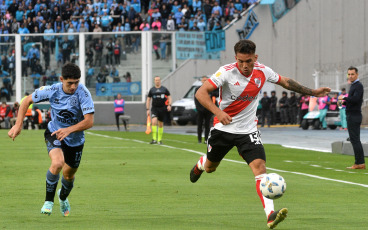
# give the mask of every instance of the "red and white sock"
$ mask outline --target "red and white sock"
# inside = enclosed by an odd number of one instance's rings
[[[267,174],[262,174],[255,177],[256,183],[256,187],[257,193],[261,200],[265,213],[267,217],[274,211],[274,204],[272,199],[269,199],[263,196],[260,190],[260,185],[261,179]]]
[[[201,156],[197,164],[197,168],[200,170],[204,171],[205,169],[205,167],[204,166],[207,159],[207,155],[202,155],[204,156]]]

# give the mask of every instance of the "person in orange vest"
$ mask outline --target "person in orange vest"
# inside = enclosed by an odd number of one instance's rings
[[[5,122],[5,128],[8,129],[10,124],[10,118],[14,117],[13,116],[11,108],[4,100],[0,108],[0,123],[3,122]]]
[[[29,104],[31,105],[29,106],[25,115],[26,119],[24,123],[24,128],[28,130],[29,124],[32,124],[32,114],[33,104]],[[20,106],[22,102],[27,96],[28,98],[29,93],[27,92],[26,92],[24,97],[21,99],[20,104]]]
[[[42,124],[43,123],[42,114],[41,110],[36,106],[34,108],[33,122],[32,125],[32,129],[34,129],[38,130]]]

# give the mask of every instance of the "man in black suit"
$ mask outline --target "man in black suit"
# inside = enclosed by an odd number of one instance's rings
[[[346,106],[347,125],[350,141],[353,147],[355,157],[355,161],[354,165],[346,168],[349,169],[366,169],[365,165],[364,152],[360,139],[360,127],[362,120],[361,105],[362,107],[364,89],[362,84],[358,78],[358,69],[352,66],[348,68],[348,79],[351,84],[351,89],[350,87],[349,93],[347,97],[339,96],[339,100],[343,100],[343,102]]]

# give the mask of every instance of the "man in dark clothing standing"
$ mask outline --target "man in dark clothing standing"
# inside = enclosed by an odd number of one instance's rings
[[[361,105],[362,107],[364,89],[362,84],[358,78],[358,69],[352,66],[348,68],[348,74],[347,72],[349,82],[351,82],[351,87],[349,93],[347,97],[340,95],[338,99],[343,101],[346,106],[347,125],[350,141],[353,147],[355,158],[355,163],[351,167],[347,167],[347,169],[366,169],[365,165],[364,152],[360,139],[360,127],[362,120]]]
[[[274,91],[271,92],[271,96],[270,100],[271,102],[270,109],[271,125],[275,125],[276,123],[276,113],[277,113],[276,109],[278,98],[276,96],[276,92]]]
[[[203,122],[204,124],[205,143],[204,141],[205,144],[207,141],[210,129],[210,122],[212,115],[212,113],[208,110],[201,104],[199,102],[197,98],[195,97],[194,96],[197,113],[197,131],[198,143],[202,143],[202,137],[203,127]],[[207,79],[206,75],[205,77],[204,75],[201,79],[202,85]],[[196,88],[195,92],[195,94],[200,87],[200,86]]]
[[[298,101],[296,95],[295,97],[295,92],[291,92],[291,95],[288,101],[289,109],[289,118],[290,124],[295,124],[297,123],[298,105]]]
[[[288,122],[288,101],[287,92],[285,91],[282,92],[282,97],[279,101],[280,107],[280,112],[281,124],[287,124]]]
[[[267,123],[268,127],[270,127],[271,121],[270,117],[270,113],[271,99],[267,96],[267,92],[265,92],[263,93],[263,97],[260,101],[261,105],[262,105],[261,114],[261,127],[264,127],[265,123],[265,119],[267,119]]]

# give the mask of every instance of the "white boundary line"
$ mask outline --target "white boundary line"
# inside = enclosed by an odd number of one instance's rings
[[[322,180],[324,180],[342,183],[347,184],[355,185],[363,187],[368,188],[368,184],[363,184],[352,182],[324,177],[319,176],[305,173],[288,171],[272,168],[267,167],[267,169],[278,172],[288,173],[305,176]],[[149,143],[142,141],[134,139],[131,139],[116,137],[105,135],[88,132],[85,132],[88,134],[107,138],[130,141],[147,144]],[[189,149],[181,148],[165,145],[161,145],[159,146],[185,151],[195,153],[200,155],[204,155],[204,153],[197,151]],[[224,158],[223,160],[225,161],[242,164],[246,164],[246,162],[236,161],[238,160],[232,160]]]

